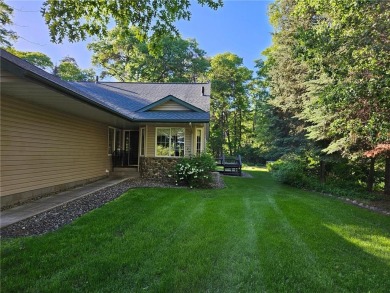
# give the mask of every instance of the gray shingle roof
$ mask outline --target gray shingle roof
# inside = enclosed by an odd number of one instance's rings
[[[131,120],[139,121],[184,122],[209,122],[210,94],[210,83],[137,83],[115,82],[101,82],[97,83],[85,82],[66,82],[51,74],[1,49],[1,58],[7,62],[7,68],[12,67],[11,70],[22,76],[31,75],[54,88],[58,89],[77,98]],[[136,112],[139,110],[170,95],[197,108],[205,112],[177,111],[166,111]]]
[[[207,112],[209,111],[210,103],[210,83],[144,83],[122,82],[113,83],[109,82],[102,82],[97,85],[113,92],[116,92],[134,97],[139,98],[144,102],[146,106],[170,95],[171,95],[181,100]],[[204,95],[202,95],[202,86],[204,89]]]

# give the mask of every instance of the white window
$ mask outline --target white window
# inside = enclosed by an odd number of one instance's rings
[[[195,141],[195,151],[196,155],[200,155],[204,148],[204,142],[203,133],[203,129],[199,128],[197,128],[195,134],[196,134]]]
[[[185,141],[185,128],[167,128],[157,127],[156,130],[156,156],[169,157],[184,157]]]
[[[122,130],[112,127],[108,127],[108,154],[111,155],[112,155],[114,151],[120,151],[122,146]]]

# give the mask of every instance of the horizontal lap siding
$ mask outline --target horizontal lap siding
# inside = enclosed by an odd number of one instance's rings
[[[154,157],[155,155],[155,140],[156,130],[155,125],[148,125],[146,129],[146,156],[149,157]]]
[[[109,162],[107,154],[107,126],[102,124],[71,115],[52,110],[36,105],[32,105],[20,100],[2,96],[1,101],[1,196],[24,192],[104,176],[106,171],[109,167]]]
[[[150,110],[153,111],[189,111],[189,109],[177,103],[172,101],[168,101],[168,102],[162,104]]]

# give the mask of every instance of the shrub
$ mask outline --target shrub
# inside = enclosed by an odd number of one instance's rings
[[[177,185],[179,184],[189,186],[190,188],[195,187],[204,187],[208,185],[211,181],[211,172],[215,170],[215,163],[214,159],[211,155],[204,153],[200,155],[181,159],[175,167],[174,174],[174,178]]]
[[[370,194],[366,192],[358,181],[360,175],[358,166],[354,166],[352,167],[343,162],[328,162],[327,166],[330,170],[325,183],[319,181],[318,167],[319,162],[306,154],[299,155],[293,154],[287,154],[275,162],[267,164],[267,168],[275,179],[282,183],[301,188],[308,189],[324,193],[328,193],[339,196],[357,197],[370,199],[375,198],[375,194]]]
[[[272,176],[282,183],[292,185],[292,186],[303,187],[305,172],[306,163],[302,158],[297,155],[293,154],[289,154],[274,162],[267,165],[268,170],[271,171]]]

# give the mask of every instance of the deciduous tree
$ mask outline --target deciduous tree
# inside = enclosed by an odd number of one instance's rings
[[[102,76],[111,76],[121,81],[138,81],[161,82],[193,82],[206,80],[205,74],[209,66],[209,61],[205,58],[206,52],[198,47],[197,41],[191,39],[185,40],[178,36],[167,34],[154,41],[141,40],[137,37],[141,32],[136,28],[124,29],[117,27],[108,32],[108,36],[88,45],[88,48],[94,52],[92,59],[93,63],[103,68]]]
[[[230,155],[238,154],[242,146],[243,138],[251,129],[244,128],[250,109],[250,103],[248,91],[248,84],[252,77],[252,71],[247,68],[243,65],[243,59],[232,53],[224,53],[214,56],[211,60],[211,67],[209,75],[211,81],[212,91],[211,107],[212,115],[211,127],[212,131],[211,138],[211,149],[216,154],[220,154],[224,152],[225,145]]]
[[[0,0],[0,46],[11,47],[13,41],[17,40],[18,36],[17,35],[14,31],[7,28],[7,26],[12,25],[13,23],[12,18],[13,12],[13,8],[4,2],[4,0]]]
[[[46,55],[40,52],[31,52],[19,51],[13,48],[7,48],[7,51],[16,56],[29,62],[34,65],[43,69],[47,71],[51,71],[53,68],[53,64],[50,58]]]
[[[92,69],[80,69],[75,59],[71,57],[66,57],[62,59],[60,64],[54,68],[53,73],[54,74],[58,76],[62,79],[68,81],[94,81],[96,74],[94,70]]]
[[[142,1],[126,0],[77,0],[45,0],[41,11],[49,28],[51,38],[53,42],[60,43],[66,38],[72,42],[84,40],[89,36],[96,36],[100,38],[107,35],[109,25],[113,23],[118,27],[123,28],[137,27],[143,32],[142,36],[145,37],[152,31],[152,39],[171,32],[178,32],[174,23],[179,20],[189,20],[191,16],[189,8],[191,5],[191,0],[146,0]],[[214,10],[222,6],[222,0],[196,0],[199,4],[208,6]]]

